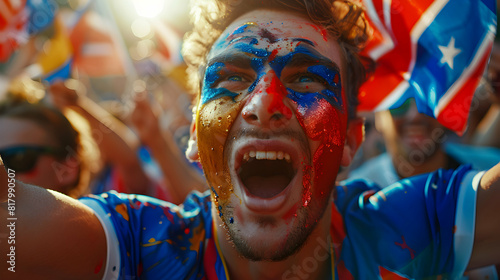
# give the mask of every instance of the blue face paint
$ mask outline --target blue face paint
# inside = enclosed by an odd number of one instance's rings
[[[264,59],[258,58],[254,58],[251,62],[252,70],[253,68],[255,72],[259,74],[258,75],[254,82],[251,85],[248,90],[248,94],[249,93],[253,92],[256,86],[261,79],[265,74],[264,69]]]
[[[271,52],[266,49],[258,48],[255,45],[259,43],[258,39],[248,36],[236,38],[231,41],[233,48],[251,56],[250,64],[257,76],[248,89],[248,93],[253,92],[261,78],[266,74],[265,67],[265,63],[269,62],[270,67],[274,70],[278,78],[281,78],[281,74],[283,70],[297,54],[306,55],[310,60],[329,61],[309,46],[315,46],[315,44],[307,39],[299,38],[293,39],[292,42],[301,42],[306,43],[303,45],[299,43],[293,51],[283,56],[276,55],[278,51]],[[307,68],[308,72],[324,80],[327,88],[319,92],[299,92],[292,89],[288,88],[289,93],[288,97],[301,106],[309,107],[320,99],[324,99],[334,107],[342,109],[342,102],[340,76],[339,71],[325,65],[312,65]],[[219,80],[221,70],[226,66],[221,62],[217,62],[208,67],[206,72],[202,94],[202,104],[224,96],[229,96],[233,98],[239,95],[224,88],[213,88],[214,83]],[[248,26],[248,23],[238,28],[231,36],[243,33]],[[280,38],[275,41],[280,41]]]
[[[229,44],[233,43],[233,42],[249,38],[248,36],[241,37],[234,39],[230,39],[236,37],[236,35],[238,35],[244,33],[248,27],[256,25],[252,23],[248,23],[241,26],[236,29],[230,34],[226,36],[225,40],[220,40],[214,45],[214,49],[219,49],[225,45],[227,46]],[[253,39],[251,43],[252,44],[257,44],[258,40],[257,39]]]
[[[245,32],[245,29],[250,25],[252,24],[245,24],[241,26],[236,29],[232,34],[233,35],[241,34],[241,33]]]
[[[284,56],[276,56],[270,63],[271,68],[275,71],[280,79],[281,73],[284,68],[290,61],[294,56],[300,53],[308,56],[314,59],[320,60],[320,55],[317,53],[311,51],[310,48],[305,47],[300,45],[298,45],[293,52],[291,52]],[[311,45],[313,43],[309,41],[304,39],[298,39],[293,41],[303,41],[310,42]]]
[[[317,102],[319,97],[319,93],[315,92],[311,93],[304,93],[295,91],[289,88],[287,88],[288,93],[290,93],[286,96],[298,104],[303,107],[308,108],[312,105]]]
[[[270,54],[269,53],[267,50],[254,47],[255,43],[252,44],[254,38],[253,37],[249,44],[245,42],[237,43],[234,46],[234,48],[239,50],[245,53],[252,54],[257,57],[262,58],[266,57]]]
[[[211,189],[215,197],[218,198],[219,197],[217,193],[213,187],[211,187]]]
[[[322,91],[321,92],[323,98],[330,103],[334,107],[342,108],[341,84],[340,79],[340,73],[335,69],[333,69],[324,65],[314,65],[307,68],[308,72],[319,76],[323,78],[328,84],[328,88]]]
[[[234,101],[234,98],[239,95],[224,88],[213,88],[214,83],[216,83],[220,78],[220,72],[225,68],[225,64],[221,62],[217,62],[209,66],[206,71],[204,81],[203,87],[201,95],[201,104],[205,104],[210,101],[226,96],[231,97]]]

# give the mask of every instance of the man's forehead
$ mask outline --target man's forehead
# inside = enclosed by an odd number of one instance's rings
[[[271,44],[273,44],[279,41],[302,41],[314,46],[318,45],[312,38],[306,35],[306,32],[290,32],[289,28],[282,27],[284,23],[278,24],[271,22],[265,23],[247,22],[240,24],[233,28],[228,28],[221,36],[218,40],[219,44],[230,45],[245,39],[252,40],[250,39],[263,40]],[[293,22],[297,25],[303,25],[314,26],[309,23]],[[316,29],[319,27],[313,26]],[[257,41],[253,42],[257,44]]]
[[[213,46],[207,58],[209,61],[213,58],[236,52],[245,52],[245,50],[250,50],[256,52],[263,50],[270,53],[276,51],[275,55],[280,56],[285,55],[290,52],[294,52],[297,46],[301,46],[311,50],[315,53],[319,53],[340,65],[340,58],[338,44],[335,39],[329,36],[325,29],[315,24],[309,19],[299,14],[281,11],[263,10],[257,10],[248,13],[235,20],[220,36]],[[242,47],[242,44],[246,44],[248,48]],[[258,52],[255,56],[259,57]]]
[[[242,38],[248,37],[265,39],[272,43],[273,43],[283,38],[283,31],[276,27],[271,29],[268,25],[260,26],[254,22],[247,22],[236,28],[226,37],[225,41],[231,43],[235,40]]]

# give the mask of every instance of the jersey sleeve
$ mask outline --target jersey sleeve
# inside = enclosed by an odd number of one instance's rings
[[[114,192],[108,192],[98,196],[94,195],[80,199],[81,202],[92,208],[103,226],[106,236],[108,253],[104,279],[154,279],[161,275],[166,279],[198,279],[202,276],[201,267],[206,229],[211,223],[206,221],[209,217],[209,197],[199,194],[193,194],[181,205],[176,205],[146,196],[121,194]]]
[[[428,174],[402,180],[380,191],[369,188],[362,182],[353,182],[346,188],[339,188],[338,199],[345,202],[336,205],[344,218],[346,234],[343,244],[341,260],[355,279],[373,279],[374,275],[382,276],[389,275],[400,277],[395,279],[418,279],[440,277],[456,279],[462,276],[470,258],[474,236],[476,189],[482,173],[471,171],[470,166],[462,166],[455,170],[441,170]]]

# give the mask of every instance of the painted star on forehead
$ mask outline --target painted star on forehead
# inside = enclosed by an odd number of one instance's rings
[[[453,63],[455,56],[459,54],[462,50],[460,49],[455,48],[455,38],[451,36],[450,42],[449,40],[448,46],[438,46],[443,55],[443,56],[440,61],[440,62],[444,64],[445,62],[452,70],[453,68]]]

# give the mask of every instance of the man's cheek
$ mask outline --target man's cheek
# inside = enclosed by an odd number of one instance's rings
[[[315,128],[323,130],[325,134],[322,140],[320,140],[322,143],[315,152],[313,158],[314,173],[315,175],[314,180],[315,186],[318,186],[316,194],[321,196],[322,195],[329,192],[330,187],[332,187],[340,166],[340,162],[343,155],[344,144],[345,140],[345,127],[343,119],[339,113],[334,111],[329,119],[331,121],[322,127],[320,126]]]
[[[226,185],[230,181],[229,168],[224,158],[224,146],[230,129],[240,110],[240,102],[235,102],[229,97],[224,97],[207,103],[199,109],[197,118],[198,140],[198,144],[200,159],[207,181],[209,184],[216,202],[221,201],[223,205],[228,200],[233,188]]]
[[[297,110],[298,119],[302,126],[308,138],[313,141],[319,142],[319,146],[314,152],[312,160],[312,169],[308,173],[313,177],[308,180],[304,180],[304,204],[307,204],[313,194],[311,183],[315,186],[314,194],[321,196],[329,193],[329,189],[333,183],[339,168],[343,150],[343,146],[345,138],[345,133],[346,121],[346,117],[338,109],[334,107],[327,101],[323,99],[319,99],[316,103],[306,108],[299,106]]]

